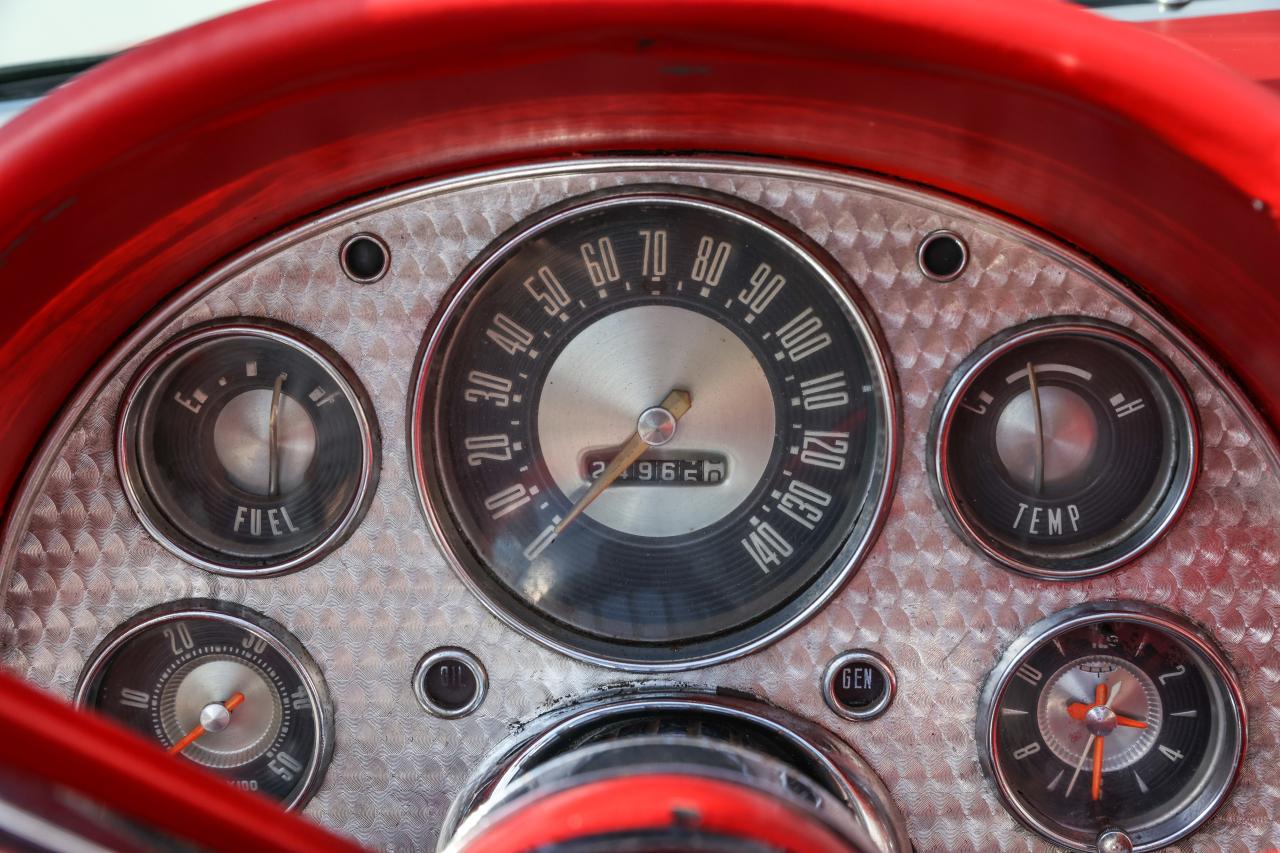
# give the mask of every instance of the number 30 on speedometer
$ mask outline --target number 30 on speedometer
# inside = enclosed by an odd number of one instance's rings
[[[575,199],[509,231],[462,275],[440,309],[424,342],[410,427],[419,489],[428,518],[464,580],[506,621],[554,647],[600,663],[642,669],[675,668],[745,653],[789,629],[820,606],[855,569],[882,519],[894,453],[894,398],[884,347],[851,282],[828,254],[769,214],[730,197],[659,186]]]

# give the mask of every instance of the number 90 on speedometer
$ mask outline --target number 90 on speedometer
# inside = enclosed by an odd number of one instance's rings
[[[882,520],[894,453],[894,397],[884,346],[852,283],[830,256],[787,224],[734,198],[700,191],[660,187],[631,189],[575,199],[510,230],[465,271],[445,301],[424,341],[410,428],[419,490],[428,518],[462,578],[508,623],[560,650],[607,665],[650,670],[708,663],[751,650],[787,631],[825,602],[854,571]]]

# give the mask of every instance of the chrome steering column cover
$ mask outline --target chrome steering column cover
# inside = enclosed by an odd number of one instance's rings
[[[907,853],[913,849],[904,818],[883,782],[855,750],[820,725],[746,696],[663,688],[639,692],[619,687],[548,712],[509,737],[473,775],[452,805],[440,834],[439,853],[456,853],[492,823],[548,794],[613,774],[658,771],[732,780],[802,806],[815,820],[847,840],[853,850]],[[590,735],[627,720],[651,721],[656,729],[664,717],[684,715],[741,728],[778,744],[791,754],[785,758],[769,755],[755,746],[742,746],[699,735],[638,734],[592,743]]]

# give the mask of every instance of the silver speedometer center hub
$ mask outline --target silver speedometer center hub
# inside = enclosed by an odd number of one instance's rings
[[[669,537],[689,533],[717,522],[741,504],[761,480],[773,451],[776,429],[773,392],[758,359],[733,331],[702,313],[669,305],[632,307],[607,315],[584,329],[565,346],[551,366],[538,403],[538,436],[542,457],[561,492],[572,496],[588,486],[583,459],[596,451],[610,452],[638,431],[644,441],[672,459],[685,453],[710,453],[727,459],[727,476],[713,487],[691,489],[678,482],[635,488],[620,487],[606,491],[584,511],[586,516],[614,530],[648,537]],[[670,413],[654,405],[672,387],[690,388],[695,406],[677,425]]]
[[[675,435],[676,419],[668,409],[657,406],[644,411],[639,418],[637,424],[637,432],[645,443],[654,447],[666,444]]]

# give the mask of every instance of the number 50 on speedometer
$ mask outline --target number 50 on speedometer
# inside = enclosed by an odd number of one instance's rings
[[[554,647],[599,663],[638,669],[676,668],[742,654],[780,635],[823,604],[853,572],[880,524],[891,478],[895,436],[894,398],[885,349],[851,282],[827,253],[772,215],[731,198],[697,190],[640,187],[573,200],[514,228],[467,270],[443,304],[424,343],[410,420],[419,491],[429,520],[464,580],[506,621]]]

